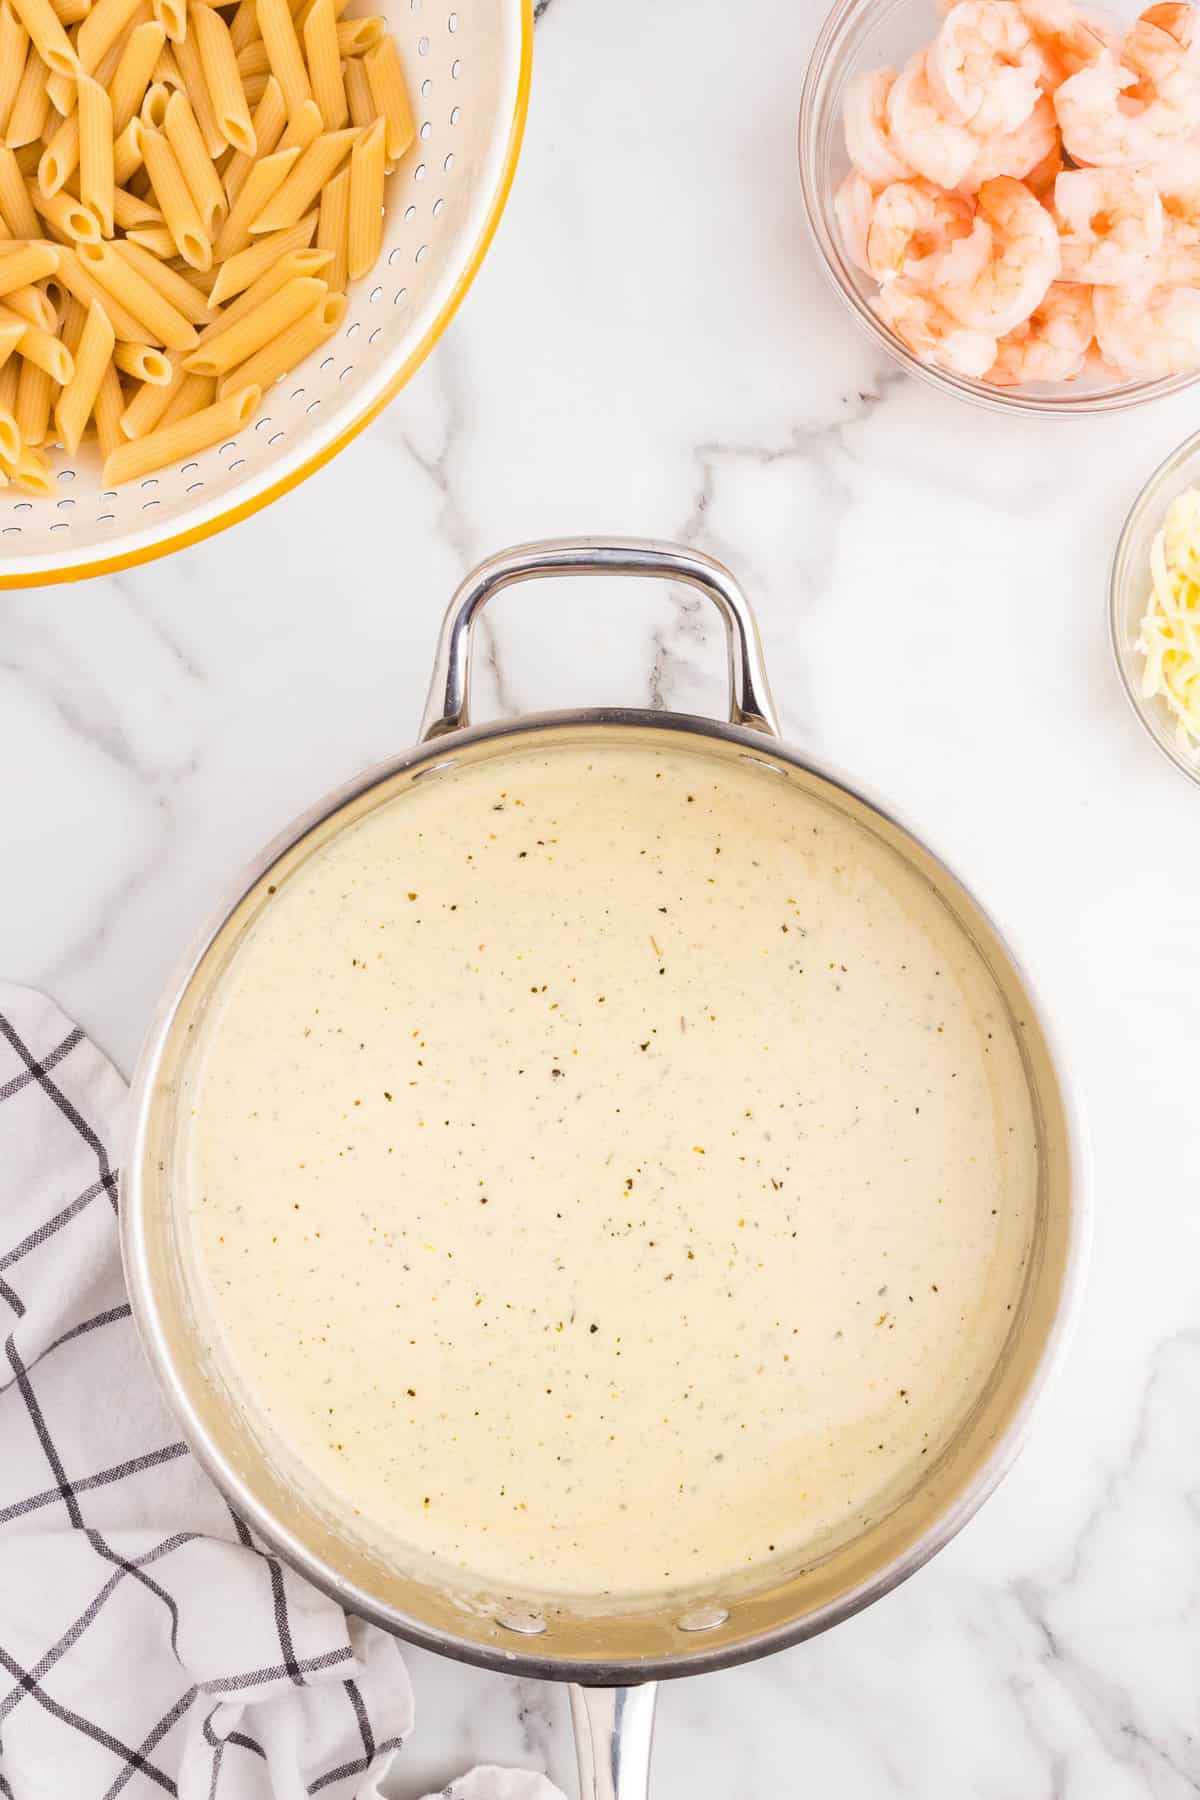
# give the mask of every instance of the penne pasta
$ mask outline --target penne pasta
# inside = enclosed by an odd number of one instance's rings
[[[28,443],[21,445],[15,459],[9,466],[8,473],[13,483],[23,491],[40,498],[51,498],[55,490],[48,461],[39,449]]]
[[[77,108],[53,131],[39,160],[37,172],[37,183],[44,194],[53,195],[61,189],[78,165],[80,152],[80,121]]]
[[[62,248],[59,252],[60,261],[56,279],[63,288],[86,306],[97,300],[102,303],[114,327],[118,339],[126,341],[149,342],[153,335],[148,328],[103,287],[83,264],[72,248]]]
[[[296,368],[337,330],[344,316],[347,304],[345,296],[329,294],[272,343],[266,346],[245,363],[234,369],[221,381],[218,391],[222,397],[236,391],[247,378],[264,390],[284,374]]]
[[[209,295],[211,305],[219,305],[248,288],[282,257],[291,251],[307,247],[311,243],[317,226],[318,215],[315,209],[294,226],[253,242],[221,263]]]
[[[117,188],[114,192],[114,216],[116,225],[127,232],[131,229],[157,227],[163,224],[161,212],[149,202],[125,189]]]
[[[185,372],[183,381],[170,398],[160,420],[160,426],[164,428],[190,416],[213,403],[216,398],[216,383],[214,378]]]
[[[122,343],[115,346],[111,356],[119,370],[134,377],[142,382],[161,387],[170,384],[173,368],[167,353],[150,346]]]
[[[170,376],[164,385],[144,383],[125,407],[120,420],[120,429],[124,438],[131,439],[145,435],[159,425],[168,406],[186,380],[190,379],[177,356],[169,355]]]
[[[337,132],[323,134],[304,150],[286,178],[261,211],[253,218],[250,228],[251,236],[281,229],[296,222],[312,203],[346,157],[359,133],[353,128]]]
[[[210,267],[213,257],[212,242],[205,230],[173,150],[163,134],[143,127],[141,137],[143,157],[165,222],[183,259],[194,267],[204,269]]]
[[[9,0],[2,0],[0,7],[0,142],[6,132],[28,53],[29,39],[24,26],[13,10]]]
[[[166,262],[175,256],[175,245],[170,233],[163,225],[149,225],[130,229],[126,233],[125,241],[143,248],[157,259]]]
[[[162,130],[165,125],[167,109],[173,91],[166,84],[154,82],[147,89],[143,97],[139,115],[140,123],[144,126],[156,130]]]
[[[182,89],[186,86],[173,50],[169,42],[165,42],[157,60],[152,75],[152,80],[174,90]]]
[[[186,31],[186,9],[185,0],[152,0],[152,8],[155,21],[161,25],[168,39],[175,43],[182,41]]]
[[[20,320],[16,320],[0,327],[0,368],[7,364],[17,348],[25,329],[25,323]],[[4,443],[0,437],[0,454],[4,454]]]
[[[101,458],[105,460],[124,441],[119,422],[125,405],[119,377],[115,364],[110,362],[104,371],[94,405],[94,417]]]
[[[296,147],[304,150],[321,135],[323,128],[321,111],[314,99],[302,103],[292,114],[279,143],[279,149],[284,150]]]
[[[297,148],[277,152],[256,161],[220,230],[214,247],[216,260],[222,261],[245,248],[251,240],[251,225],[286,181],[304,154]]]
[[[259,74],[243,77],[243,84],[248,103],[253,107],[257,107],[264,95],[270,76],[266,70]]]
[[[77,255],[84,268],[93,274],[101,289],[111,294],[144,329],[136,335],[138,341],[149,341],[180,351],[193,348],[197,341],[195,329],[184,314],[112,244],[80,245]]]
[[[63,295],[63,303],[61,312],[58,316],[58,330],[63,342],[74,359],[82,338],[88,315],[88,309],[70,293]]]
[[[72,359],[64,344],[44,329],[26,322],[5,303],[0,306],[0,324],[22,324],[23,330],[17,348],[19,356],[45,371],[52,379],[64,385],[69,381],[73,370]]]
[[[313,98],[290,9],[286,0],[256,0],[257,18],[270,69],[279,81],[290,116],[304,101]]]
[[[370,86],[365,67],[360,58],[349,58],[344,65],[344,81],[348,102],[350,121],[355,126],[364,128],[369,126],[379,114]]]
[[[224,150],[227,140],[216,116],[206,80],[194,34],[190,33],[174,46],[174,52],[187,94],[210,156],[214,159]]]
[[[49,0],[10,0],[38,55],[50,72],[73,78],[78,67],[77,55]]]
[[[114,230],[114,154],[111,103],[106,89],[90,76],[81,71],[78,82],[80,202],[97,215],[103,237],[112,237]]]
[[[234,436],[248,424],[258,406],[261,394],[257,386],[247,385],[187,417],[165,424],[143,437],[126,441],[105,458],[104,482],[115,485],[142,477],[165,465],[175,463]]]
[[[95,74],[109,49],[119,44],[134,14],[141,4],[141,0],[95,0],[90,11],[79,27],[75,42],[75,49],[84,72]]]
[[[360,56],[379,44],[386,34],[386,22],[381,16],[370,16],[348,20],[340,20],[334,27],[340,57]]]
[[[401,63],[393,38],[386,34],[380,42],[365,54],[363,61],[376,110],[387,122],[386,148],[388,161],[395,164],[414,142],[416,130]]]
[[[335,131],[348,124],[349,114],[332,0],[315,0],[303,28],[304,48],[313,97],[319,107],[324,130]]]
[[[347,266],[350,279],[355,280],[369,272],[377,260],[382,246],[385,163],[386,121],[381,117],[365,132],[361,134],[353,147],[350,162],[349,214],[347,236]]]
[[[48,435],[54,379],[44,367],[29,360],[20,363],[14,411],[17,427],[24,447],[38,448],[44,444]],[[61,345],[65,357],[70,355]]]
[[[205,298],[182,274],[171,268],[145,248],[138,246],[130,238],[118,242],[115,247],[119,255],[191,323],[195,325],[208,325],[212,319],[212,311]]]
[[[30,144],[34,144],[43,136],[47,118],[50,112],[50,99],[47,91],[46,70],[35,47],[31,44],[13,102],[5,137],[5,146],[14,151]]]
[[[246,99],[228,26],[218,12],[210,5],[193,3],[189,13],[191,32],[195,37],[203,73],[216,122],[225,139],[235,150],[254,155],[256,146],[250,108]]]
[[[330,253],[331,261],[327,278],[331,291],[344,293],[348,278],[348,234],[351,198],[351,168],[347,167],[327,183],[321,194],[316,241],[317,247]]]
[[[208,151],[187,94],[182,91],[171,94],[166,113],[165,133],[197,211],[204,233],[212,241],[228,210],[225,192]]]
[[[293,13],[296,31],[302,38],[305,26],[317,0],[301,0],[301,4],[293,9]],[[350,0],[332,0],[333,14],[335,21],[341,18],[347,9]]]
[[[75,357],[73,375],[58,397],[54,410],[55,426],[69,454],[75,454],[94,406],[106,368],[110,367],[115,345],[114,330],[103,306],[95,301],[88,309]]]
[[[135,116],[114,142],[114,179],[118,186],[124,188],[142,168],[141,121]]]
[[[231,40],[236,55],[260,35],[257,19],[255,0],[241,0],[230,24]]]
[[[266,44],[260,36],[249,41],[237,54],[237,61],[239,73],[244,81],[271,72],[271,63]]]
[[[52,0],[55,13],[60,23],[65,27],[76,25],[85,18],[90,10],[91,0]]]
[[[25,177],[21,172],[14,154],[9,148],[0,148],[0,212],[12,236],[24,239],[35,239],[42,236],[36,212]]]
[[[51,245],[43,243],[28,243],[0,257],[0,296],[11,294],[14,290],[47,277],[56,272],[59,260],[58,251]]]
[[[74,78],[46,71],[43,64],[43,72],[45,76],[45,88],[49,105],[63,117],[68,116],[75,106],[77,100]]]
[[[41,288],[27,285],[11,290],[5,297],[5,303],[10,314],[16,314],[29,325],[35,326],[52,336],[58,331],[58,313],[48,296]]]
[[[290,281],[225,330],[199,345],[184,357],[184,363],[190,372],[219,377],[254,355],[267,344],[277,339],[304,314],[314,308],[327,294],[327,283],[315,277],[299,277]]]
[[[21,452],[20,436],[15,417],[16,396],[20,370],[19,359],[9,358],[0,369],[0,456],[10,470]]]
[[[261,158],[269,155],[277,148],[287,122],[287,115],[282,93],[276,78],[270,75],[261,99],[256,106],[252,121],[256,143],[256,155]],[[237,151],[227,165],[222,179],[226,196],[230,206],[237,199],[255,158]]]
[[[161,24],[152,19],[136,27],[126,41],[109,87],[109,94],[112,107],[114,136],[118,138],[139,110],[165,41],[165,34]]]
[[[43,195],[36,185],[27,183],[26,189],[35,209],[51,229],[51,233],[70,243],[98,243],[101,235],[99,220],[94,212],[64,190],[52,196]]]
[[[314,248],[291,251],[282,257],[220,312],[212,322],[200,332],[200,344],[204,345],[223,334],[295,278],[321,276],[327,281],[326,271],[330,260],[328,253]]]

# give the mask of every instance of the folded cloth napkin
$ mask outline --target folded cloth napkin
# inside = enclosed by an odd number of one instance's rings
[[[126,1092],[115,1070],[57,1008],[37,993],[0,984],[0,1637],[0,1795],[5,1800],[103,1800],[165,1793],[186,1800],[294,1800],[307,1795],[383,1800],[388,1772],[413,1722],[412,1692],[396,1640],[342,1611],[265,1551],[191,1459],[142,1359],[123,1285],[116,1230],[117,1189],[112,1157]],[[553,1800],[557,1793],[540,1774],[479,1768],[444,1790],[447,1800]]]

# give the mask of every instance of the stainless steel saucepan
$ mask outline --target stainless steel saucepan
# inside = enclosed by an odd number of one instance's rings
[[[273,1549],[345,1608],[428,1648],[503,1672],[569,1681],[584,1800],[636,1800],[647,1793],[655,1680],[717,1669],[778,1650],[832,1626],[894,1588],[951,1538],[993,1489],[1015,1455],[1059,1347],[1077,1289],[1086,1233],[1081,1136],[1062,1068],[1027,980],[987,914],[931,850],[874,800],[780,738],[753,616],[728,570],[704,555],[664,543],[578,539],[529,545],[497,555],[468,577],[447,611],[419,743],[328,796],[287,829],[240,879],[228,904],[207,926],[158,1013],[136,1072],[120,1212],[131,1301],[148,1356],[195,1454],[237,1510]],[[457,1593],[449,1575],[436,1586],[356,1535],[278,1471],[255,1437],[244,1406],[215,1371],[193,1308],[181,1245],[183,1209],[174,1168],[177,1108],[191,1037],[229,957],[281,877],[379,802],[497,750],[535,744],[543,754],[601,732],[643,746],[693,740],[712,757],[755,760],[868,825],[928,881],[965,929],[996,983],[1018,1035],[1038,1125],[1039,1173],[1033,1249],[1007,1343],[955,1437],[910,1493],[856,1536],[798,1569],[769,1569],[720,1589],[627,1606],[530,1594],[526,1578],[508,1594]],[[658,576],[700,592],[717,607],[727,631],[730,693],[728,722],[633,708],[559,712],[476,726],[469,719],[472,639],[481,609],[502,589],[531,578],[586,574]]]

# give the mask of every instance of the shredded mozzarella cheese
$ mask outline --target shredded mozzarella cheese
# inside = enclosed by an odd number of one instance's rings
[[[1141,689],[1144,698],[1161,698],[1175,720],[1176,745],[1196,760],[1200,760],[1200,489],[1192,488],[1174,499],[1152,544],[1150,556],[1151,590],[1137,645],[1145,660]]]

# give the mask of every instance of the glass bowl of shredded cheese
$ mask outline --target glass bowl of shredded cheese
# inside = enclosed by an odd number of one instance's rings
[[[1110,582],[1110,629],[1118,672],[1133,708],[1163,754],[1189,778],[1200,783],[1200,436],[1189,438],[1157,469],[1139,495],[1125,523],[1114,558]]]

